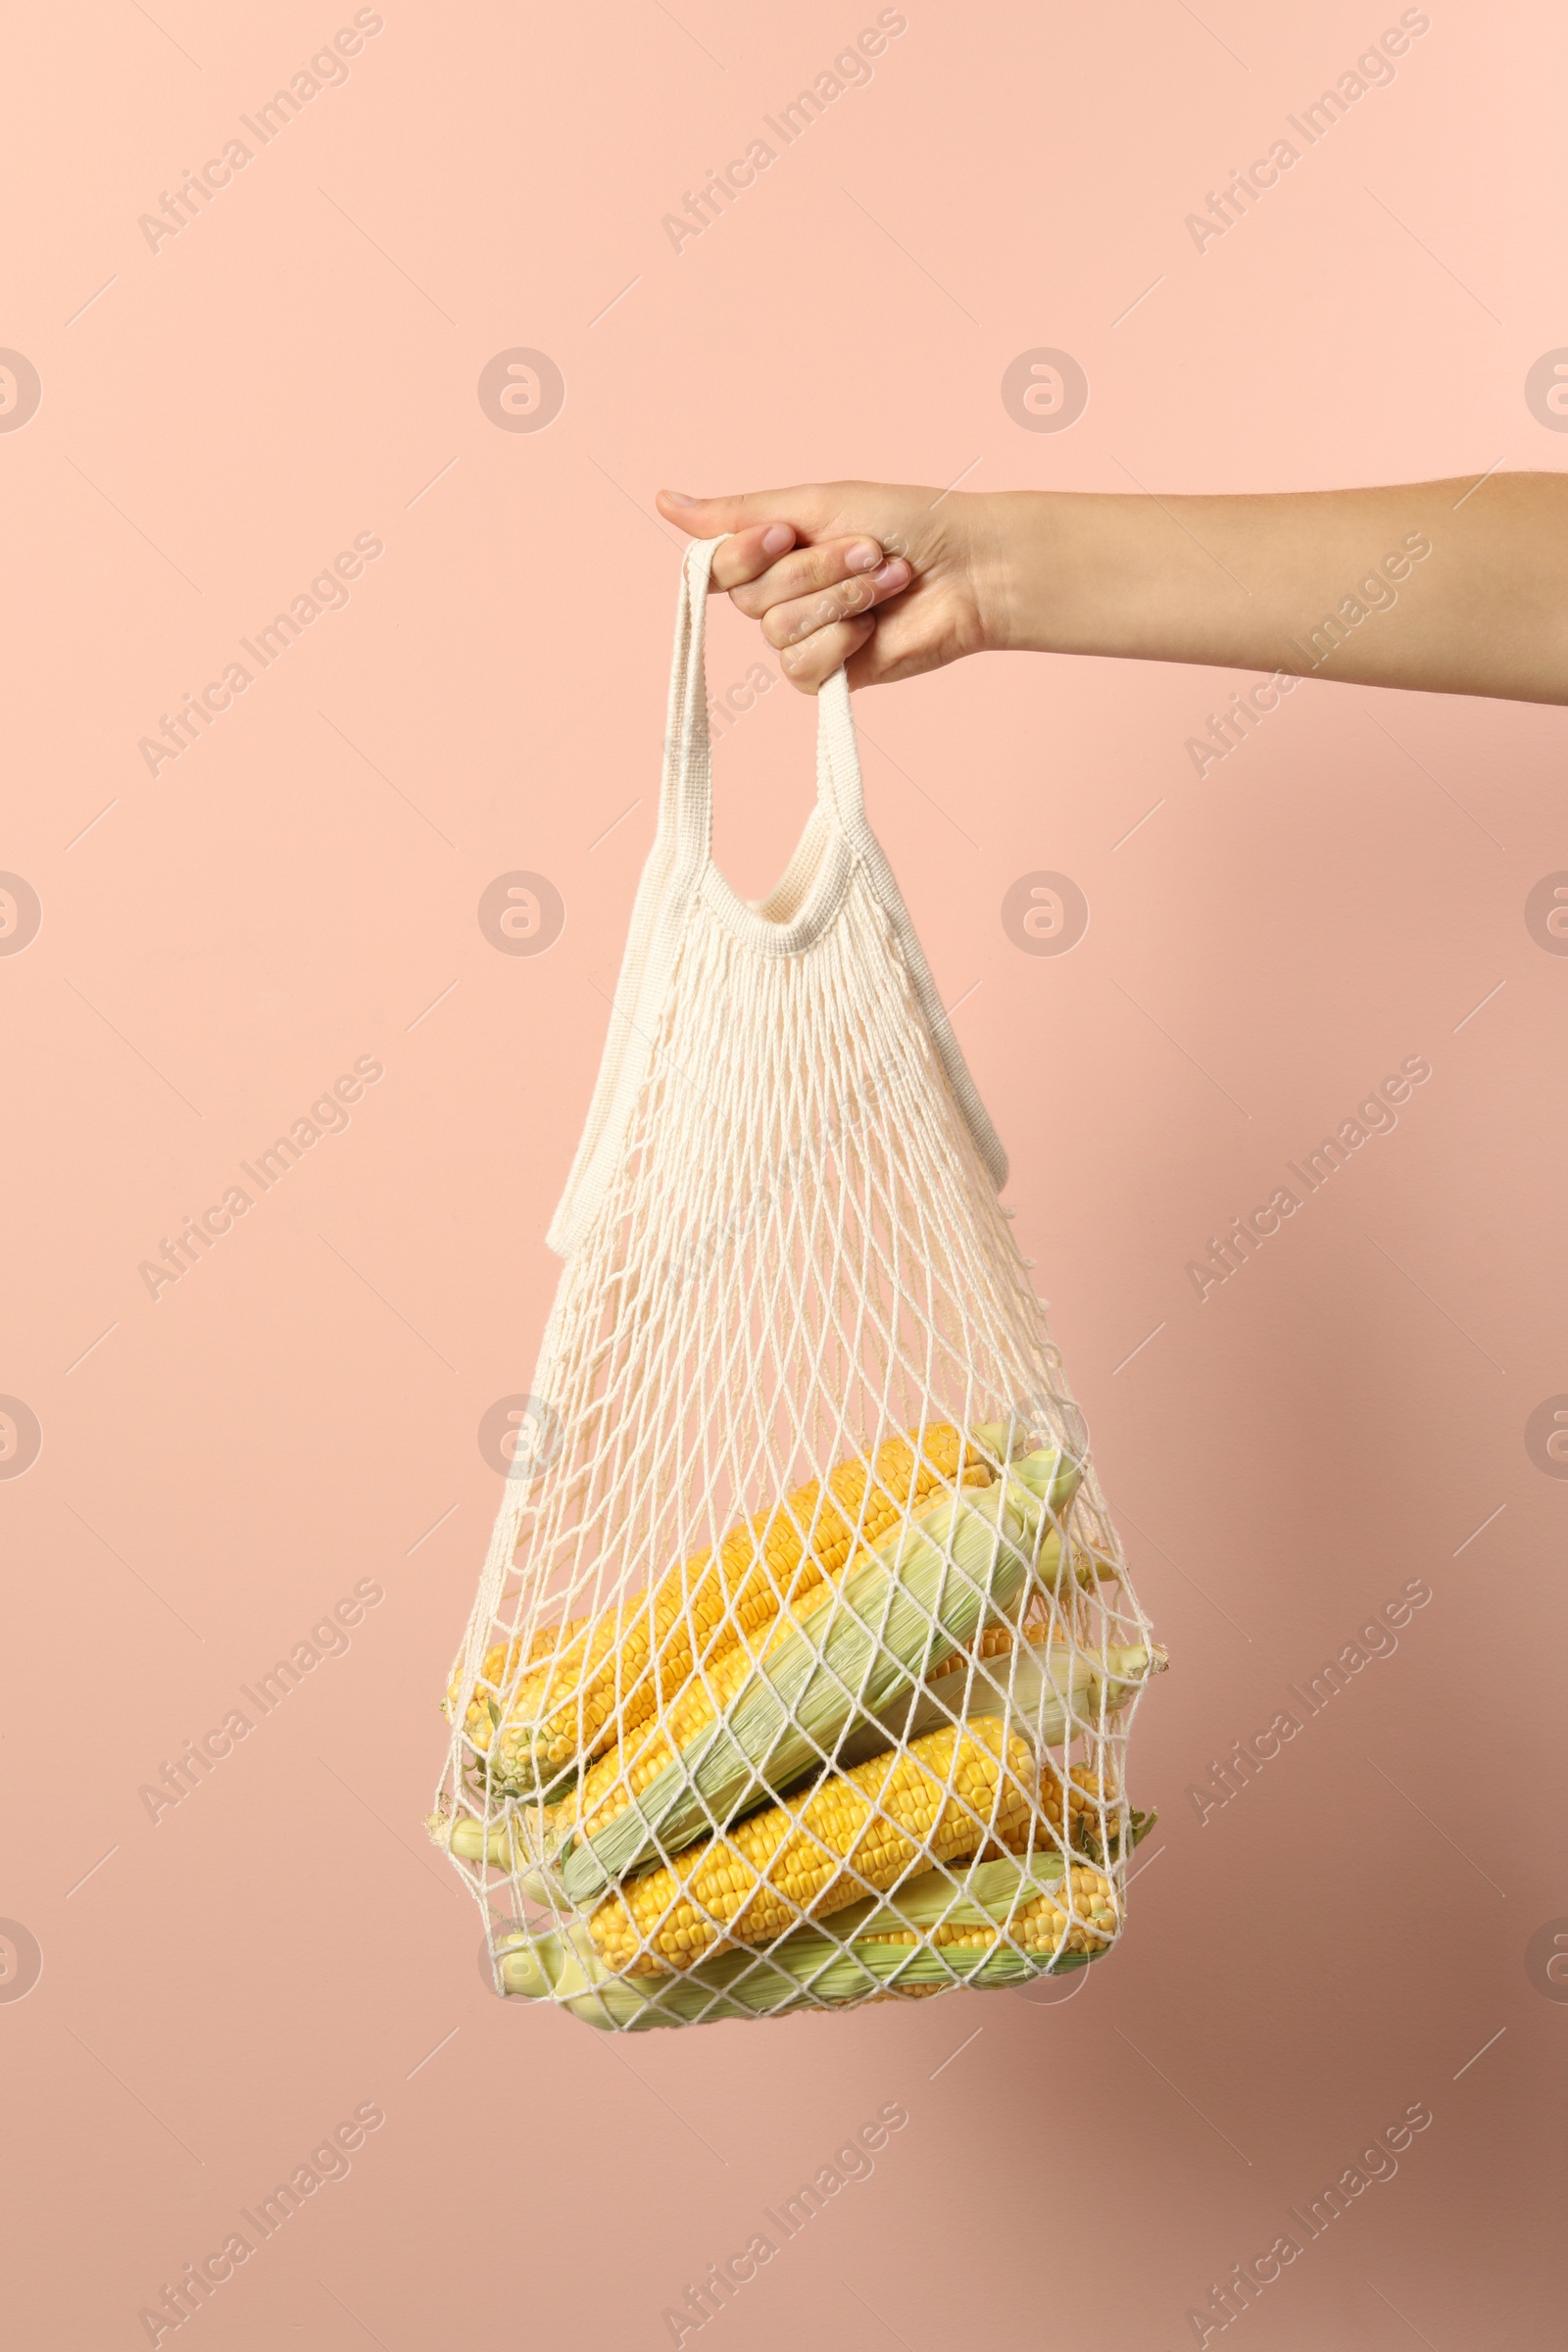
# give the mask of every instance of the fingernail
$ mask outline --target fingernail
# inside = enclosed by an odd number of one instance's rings
[[[912,575],[908,564],[903,558],[890,561],[874,573],[872,583],[875,588],[884,592],[903,586]]]
[[[761,542],[762,552],[769,556],[775,556],[787,550],[793,544],[794,532],[789,526],[773,525],[764,532]]]
[[[845,560],[847,568],[853,572],[871,571],[882,561],[882,550],[873,542],[863,542],[852,547],[848,552]]]
[[[679,506],[692,506],[702,502],[686,494],[666,489],[662,494],[668,503]]]

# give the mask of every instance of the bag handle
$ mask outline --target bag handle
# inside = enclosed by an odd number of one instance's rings
[[[706,612],[713,558],[725,535],[689,545],[682,564],[667,710],[659,822],[659,837],[676,853],[677,864],[689,870],[700,869],[710,860],[711,845],[711,760],[706,670]],[[841,667],[824,683],[817,696],[817,804],[839,832],[860,849],[867,837],[863,791],[847,679]]]
[[[564,1257],[578,1247],[614,1176],[635,1102],[652,1062],[661,1016],[690,909],[700,900],[758,953],[783,956],[806,950],[833,918],[854,874],[859,871],[880,904],[929,1035],[992,1181],[1000,1191],[1006,1181],[1006,1159],[970,1077],[890,868],[866,818],[848,682],[841,668],[818,693],[817,803],[790,867],[763,907],[741,903],[712,863],[710,756],[704,659],[706,603],[717,538],[690,545],[682,563],[657,834],[637,894],[606,1048],[582,1138],[547,1241]]]

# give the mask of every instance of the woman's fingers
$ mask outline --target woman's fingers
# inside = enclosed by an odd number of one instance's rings
[[[710,590],[735,592],[765,576],[796,541],[792,526],[776,522],[753,525],[725,539],[715,551],[710,573]]]
[[[779,555],[765,570],[731,588],[732,601],[746,616],[761,620],[775,606],[829,590],[876,571],[883,562],[883,550],[878,542],[864,533],[825,540]],[[715,573],[721,557],[731,543],[727,542],[715,554]],[[768,526],[764,536],[784,526]]]
[[[797,547],[797,531],[787,522],[765,521],[739,528],[715,549],[710,573],[710,587],[731,593],[734,603],[749,617],[760,619],[775,605],[840,584],[853,576],[875,571],[884,560],[880,542],[863,532],[823,539],[808,547]],[[707,502],[714,507],[739,502]]]
[[[784,649],[779,656],[781,671],[792,685],[814,696],[828,677],[867,644],[875,631],[874,617],[867,615],[823,625],[795,646]]]
[[[913,573],[905,558],[893,558],[802,596],[788,597],[769,605],[761,616],[762,634],[775,649],[787,649],[855,615],[862,614],[907,588]]]

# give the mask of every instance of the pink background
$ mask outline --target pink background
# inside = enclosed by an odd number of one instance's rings
[[[1545,2345],[1563,2034],[1538,1932],[1565,1922],[1557,1709],[1564,1486],[1526,1453],[1528,1415],[1566,1389],[1559,1114],[1567,962],[1531,937],[1525,898],[1568,859],[1558,711],[1308,684],[1200,782],[1183,747],[1244,678],[1176,667],[997,659],[859,701],[870,807],[1014,1167],[1010,1193],[1172,1669],[1139,1720],[1133,1798],[1162,1807],[1123,1950],[1063,2006],[1004,1994],[612,2044],[480,1984],[476,1914],[422,1838],[444,1739],[436,1707],[499,1493],[476,1425],[528,1379],[557,1270],[541,1240],[583,1117],[654,803],[677,556],[651,495],[832,477],[1171,491],[1309,487],[1562,465],[1523,379],[1567,335],[1559,205],[1563,34],[1551,11],[1435,5],[1430,31],[1241,224],[1199,255],[1183,221],[1397,19],[1397,9],[908,7],[906,30],[721,220],[676,255],[660,221],[876,17],[869,5],[545,11],[396,0],[351,68],[156,254],[137,223],[353,17],[349,8],[99,5],[14,13],[6,44],[6,343],[39,369],[42,407],[0,446],[11,665],[1,862],[42,900],[39,936],[1,963],[9,1278],[0,1387],[38,1415],[42,1454],[0,1492],[7,1574],[8,1840],[0,1911],[38,1941],[42,1979],[0,2011],[15,2340],[102,2349],[148,2340],[138,2315],[363,2104],[386,2121],[188,2325],[216,2348],[668,2343],[664,2312],[889,2100],[909,2122],[701,2335],[746,2346],[1046,2341],[1162,2352],[1197,2339],[1186,2315],[1416,2102],[1434,2121],[1235,2325],[1260,2348]],[[808,805],[811,710],[777,686],[721,754],[719,853],[744,890],[774,878]],[[1243,1273],[1199,1303],[1183,1267],[1408,1055],[1433,1076]],[[362,1055],[384,1066],[351,1115],[156,1301],[137,1269]],[[137,744],[363,532],[385,552],[181,758],[150,775]],[[1433,1599],[1230,1805],[1200,1822],[1190,1788],[1413,1578]],[[367,1578],[385,1595],[270,1717],[155,1824],[138,1792]],[[1073,353],[1091,379],[1088,413],[1059,436],[1020,429],[998,392],[1009,362],[1042,345]],[[1020,955],[999,919],[1007,887],[1042,867],[1072,875],[1093,911],[1071,955]],[[567,913],[548,955],[498,955],[475,920],[484,887],[517,867],[549,876]],[[484,365],[515,346],[550,354],[567,396],[547,431],[499,431],[475,397]],[[759,643],[727,607],[715,614],[712,685],[742,678]]]

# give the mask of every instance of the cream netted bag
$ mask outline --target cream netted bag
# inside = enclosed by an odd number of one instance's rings
[[[431,1832],[471,1881],[487,1917],[498,1988],[562,2004],[599,2027],[633,2030],[1024,1983],[1102,1954],[1121,1927],[1127,1854],[1148,1820],[1128,1809],[1122,1766],[1133,1700],[1162,1658],[1132,1593],[1045,1317],[996,1196],[1007,1173],[863,806],[848,685],[841,671],[818,696],[818,801],[785,875],[764,903],[742,903],[713,866],[703,626],[714,541],[690,548],[683,566],[657,839],[642,880],[598,1088],[550,1241],[565,1261],[534,1382],[529,1447],[514,1460],[447,1704],[454,1731]]]

